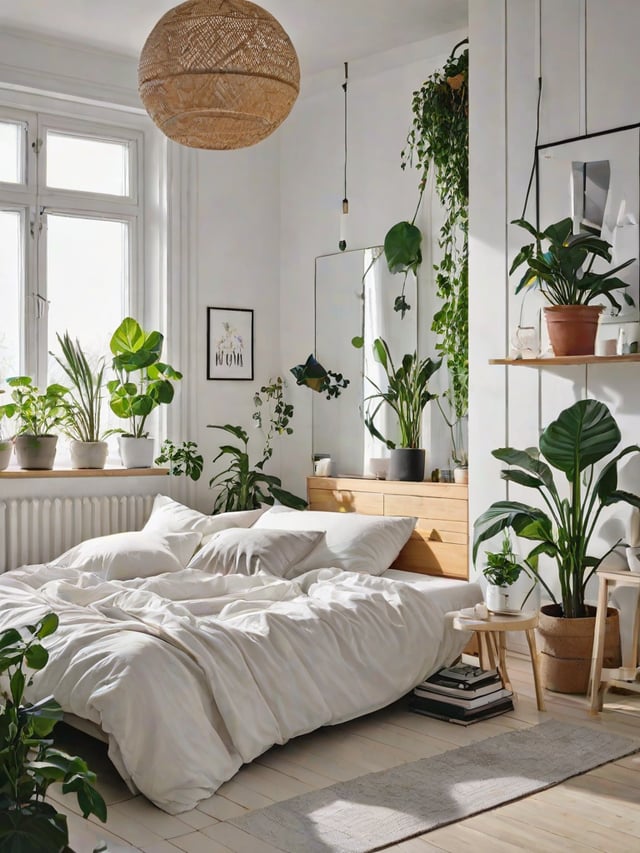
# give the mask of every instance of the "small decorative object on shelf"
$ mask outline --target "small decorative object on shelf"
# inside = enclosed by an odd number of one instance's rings
[[[512,336],[511,341],[512,349],[510,353],[510,357],[516,360],[525,359],[532,359],[538,357],[540,353],[540,345],[538,332],[536,326],[524,326],[518,325]]]

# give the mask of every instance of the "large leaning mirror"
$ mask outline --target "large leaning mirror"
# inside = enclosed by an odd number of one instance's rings
[[[327,400],[322,394],[313,394],[313,456],[326,455],[331,457],[332,474],[358,476],[370,473],[368,459],[387,455],[384,447],[369,434],[364,425],[362,415],[364,398],[373,391],[365,376],[383,385],[382,369],[373,358],[372,344],[375,337],[383,337],[389,345],[394,358],[417,349],[417,290],[415,277],[410,274],[407,279],[405,296],[412,309],[403,318],[394,309],[394,300],[399,292],[400,276],[390,275],[380,246],[318,257],[315,266],[315,342],[316,358],[325,368],[341,373],[350,380],[350,386],[336,399]],[[385,424],[382,416],[377,424],[383,434],[395,437],[394,423]],[[350,342],[356,335],[364,335],[364,349],[355,349]]]
[[[626,307],[618,319],[637,319],[639,256],[640,187],[640,125],[634,125],[537,147],[538,223],[542,228],[565,217],[572,217],[574,233],[589,232],[608,241],[612,246],[612,265],[617,265],[632,257],[637,260],[617,275],[630,284],[628,291],[636,303],[636,309]],[[600,260],[603,270],[610,265]]]

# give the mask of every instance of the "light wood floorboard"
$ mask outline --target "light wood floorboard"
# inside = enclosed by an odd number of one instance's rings
[[[382,770],[480,741],[503,732],[528,727],[551,717],[640,739],[640,695],[606,694],[604,712],[595,718],[588,715],[586,698],[546,693],[547,713],[537,711],[529,659],[512,653],[507,666],[518,699],[514,712],[465,728],[408,712],[405,700],[359,720],[314,732],[264,754],[189,813],[170,817],[140,796],[132,796],[107,759],[105,746],[78,732],[63,727],[57,738],[62,746],[84,756],[99,775],[99,786],[109,806],[107,826],[81,819],[74,797],[62,795],[60,788],[53,785],[51,792],[57,806],[68,815],[73,848],[88,853],[103,838],[119,853],[134,851],[157,853],[280,853],[274,847],[232,826],[228,821],[249,811],[376,770]],[[473,849],[475,853],[508,853],[512,851],[625,853],[640,848],[640,756],[635,754],[528,797],[386,848],[394,853],[424,853]]]

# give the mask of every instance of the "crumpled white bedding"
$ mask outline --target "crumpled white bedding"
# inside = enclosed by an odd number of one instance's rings
[[[0,629],[32,623],[51,609],[61,617],[58,631],[46,641],[51,654],[48,666],[35,676],[29,697],[34,700],[53,693],[64,710],[98,724],[109,737],[109,755],[126,782],[170,814],[191,809],[248,762],[273,745],[327,724],[335,724],[378,709],[402,696],[429,673],[455,659],[469,638],[445,625],[443,613],[474,604],[482,598],[479,586],[425,580],[417,584],[332,569],[313,570],[290,582],[269,576],[213,575],[191,570],[126,581],[104,581],[89,573],[44,564],[9,572],[0,578]]]

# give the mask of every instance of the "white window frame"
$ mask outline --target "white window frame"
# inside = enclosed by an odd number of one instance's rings
[[[0,90],[0,119],[23,122],[26,127],[26,184],[0,183],[0,209],[24,210],[24,282],[22,295],[21,371],[32,376],[38,384],[45,385],[47,378],[47,350],[51,348],[52,341],[45,342],[48,333],[46,312],[41,308],[46,305],[46,213],[127,221],[130,227],[129,286],[124,296],[124,313],[134,315],[144,324],[157,327],[164,305],[164,286],[166,279],[166,241],[163,228],[158,227],[167,212],[164,198],[166,179],[164,164],[165,147],[147,118],[129,111],[7,90]],[[43,143],[47,130],[79,136],[127,143],[129,152],[129,195],[125,197],[46,187],[46,161]],[[32,239],[36,239],[37,251],[32,250]],[[153,222],[153,227],[146,230],[146,221]]]

